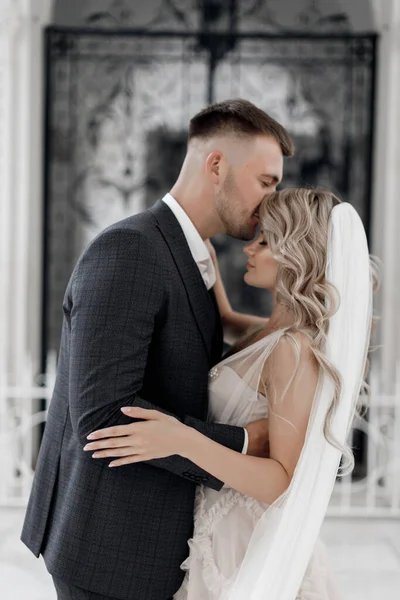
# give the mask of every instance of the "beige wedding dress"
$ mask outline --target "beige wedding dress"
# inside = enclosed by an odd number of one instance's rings
[[[267,510],[268,506],[225,485],[219,492],[203,486],[197,487],[194,518],[194,536],[189,541],[190,554],[181,566],[186,573],[182,586],[174,596],[174,600],[229,600],[229,591],[245,555],[250,539],[258,520]],[[259,379],[263,364],[285,331],[279,330],[225,359],[210,371],[209,386],[209,418],[214,421],[238,426],[242,426],[268,415],[267,399],[258,390]],[[322,543],[318,541],[297,597],[302,600],[340,600],[340,596],[329,568],[326,552]]]

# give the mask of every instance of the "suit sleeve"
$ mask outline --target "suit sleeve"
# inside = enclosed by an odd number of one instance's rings
[[[142,232],[120,229],[113,229],[99,235],[83,254],[73,274],[70,303],[70,344],[69,399],[72,424],[83,446],[89,433],[98,429],[131,422],[120,410],[123,406],[138,406],[169,413],[157,405],[157,399],[145,400],[140,397],[149,349],[157,317],[162,313],[165,300],[162,269],[150,240]],[[148,461],[150,465],[168,470],[196,484],[201,483],[219,491],[223,483],[187,459],[175,455],[170,457]],[[181,420],[215,441],[241,453],[244,441],[244,432],[242,428],[219,424],[206,423],[187,415]]]

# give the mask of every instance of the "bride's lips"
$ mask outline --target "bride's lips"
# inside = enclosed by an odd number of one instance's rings
[[[248,262],[246,266],[246,267],[248,270],[256,268]]]

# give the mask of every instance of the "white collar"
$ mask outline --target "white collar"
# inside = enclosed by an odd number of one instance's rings
[[[170,193],[168,193],[161,199],[167,204],[174,214],[180,224],[190,249],[192,255],[196,263],[209,260],[212,261],[210,254],[207,247],[193,223],[185,211]]]

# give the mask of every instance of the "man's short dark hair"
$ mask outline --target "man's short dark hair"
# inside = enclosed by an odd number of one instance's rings
[[[231,99],[208,106],[193,117],[190,122],[189,129],[188,141],[194,138],[205,138],[217,135],[232,134],[241,137],[258,135],[262,134],[271,136],[279,143],[284,157],[291,157],[294,153],[294,144],[287,130],[265,112],[247,100],[241,99]]]

